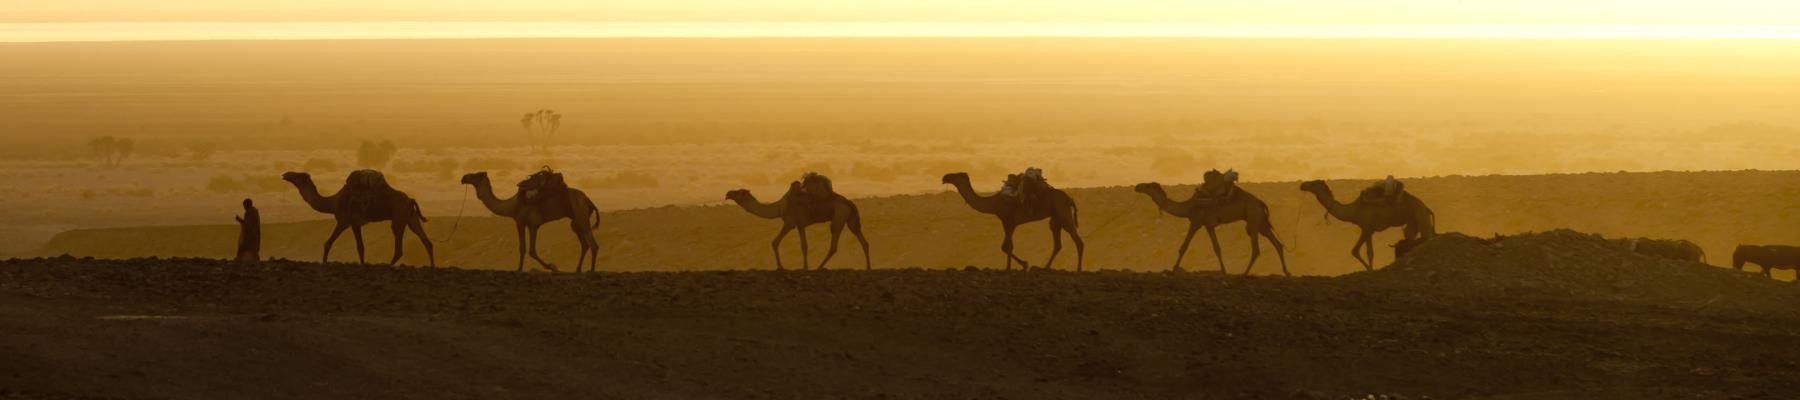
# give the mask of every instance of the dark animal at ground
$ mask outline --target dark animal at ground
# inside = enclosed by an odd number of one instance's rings
[[[1734,250],[1732,263],[1733,267],[1741,271],[1746,264],[1755,264],[1761,267],[1764,276],[1771,276],[1771,269],[1788,269],[1793,270],[1800,269],[1800,247],[1777,245],[1740,245]],[[1800,283],[1800,279],[1796,279],[1795,283]]]

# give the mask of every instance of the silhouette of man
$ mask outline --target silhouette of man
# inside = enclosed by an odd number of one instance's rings
[[[260,260],[260,214],[251,199],[245,198],[242,203],[244,210],[243,215],[235,218],[240,225],[240,234],[238,242],[238,247],[235,260],[239,262],[256,262]]]

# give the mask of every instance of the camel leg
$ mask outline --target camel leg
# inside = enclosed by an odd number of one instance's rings
[[[1366,271],[1372,271],[1372,266],[1363,258],[1361,250],[1364,244],[1370,242],[1371,238],[1371,232],[1365,231],[1360,234],[1358,241],[1353,246],[1350,252],[1355,259],[1364,267]]]
[[[403,255],[403,239],[405,235],[406,226],[398,221],[391,223],[391,229],[394,240],[394,250],[392,258],[388,266],[396,265]]]
[[[553,264],[545,262],[538,254],[537,250],[538,244],[538,226],[528,227],[528,239],[530,240],[529,249],[529,256],[535,261],[539,263],[541,267],[554,272],[560,271]]]
[[[865,270],[872,270],[872,258],[869,251],[869,245],[862,232],[861,228],[860,217],[852,217],[848,225],[851,232],[859,242],[865,256]]]
[[[1181,265],[1185,255],[1189,248],[1192,240],[1201,227],[1201,224],[1197,221],[1191,221],[1186,234],[1179,247],[1177,257],[1172,270],[1175,272],[1183,272]]]
[[[518,246],[518,258],[516,272],[523,272],[523,263],[526,257],[528,244],[527,244],[524,224],[515,220],[515,224]]]
[[[1055,259],[1062,248],[1062,226],[1054,221],[1052,221],[1049,229],[1053,239],[1053,247],[1049,258],[1044,265],[1044,268],[1049,269],[1053,269]]]
[[[1243,275],[1248,277],[1260,255],[1260,239],[1254,226],[1246,223],[1246,232],[1248,235],[1251,247],[1250,258]]]
[[[1070,237],[1076,248],[1077,254],[1077,272],[1082,272],[1084,265],[1085,244],[1074,227],[1067,230]]]
[[[431,241],[425,232],[420,221],[415,219],[408,223],[408,226],[413,233],[418,236],[421,241],[424,248],[428,255],[428,266],[435,268],[435,260],[434,247]]]
[[[837,221],[833,221],[830,226],[831,238],[827,253],[822,261],[817,267],[818,270],[824,270],[829,261],[833,258],[838,249],[838,243],[845,224]]]
[[[1029,271],[1030,266],[1028,262],[1016,256],[1013,252],[1014,247],[1013,242],[1013,236],[1016,229],[1016,225],[1008,224],[1004,226],[1004,236],[1003,243],[1001,248],[1003,252],[1008,258],[1007,270],[1010,270],[1012,263],[1015,261],[1021,265],[1022,270]]]
[[[351,228],[352,233],[356,243],[356,247],[359,258],[359,264],[366,264],[364,244],[360,225],[353,225]]]
[[[771,242],[771,246],[773,250],[776,263],[777,263],[777,270],[783,270],[784,266],[782,265],[781,256],[779,252],[779,245],[786,235],[793,229],[792,225],[785,224]]]
[[[1292,276],[1288,269],[1285,259],[1285,251],[1283,243],[1279,240],[1273,232],[1271,227],[1265,226],[1262,233],[1271,243],[1277,254],[1282,267],[1283,276]],[[1253,255],[1255,254],[1256,248],[1253,241]]]
[[[1375,245],[1371,236],[1371,238],[1365,241],[1365,249],[1367,257],[1367,261],[1371,270],[1373,266],[1376,262],[1375,249]]]
[[[321,263],[329,262],[329,255],[332,249],[334,243],[349,226],[339,222],[334,228],[324,245],[323,254],[321,261]]]
[[[1223,261],[1222,254],[1222,249],[1218,241],[1216,234],[1216,227],[1208,225],[1210,226],[1205,226],[1205,229],[1208,234],[1219,268],[1222,274],[1228,274],[1227,270]]]
[[[802,272],[808,269],[810,265],[809,256],[809,246],[806,235],[806,226],[798,223],[797,224],[796,230],[803,258],[802,267]]]
[[[577,260],[575,273],[581,273],[583,264],[588,264],[590,252],[594,254],[597,263],[597,244],[595,244],[591,229],[586,226],[585,220],[578,222],[572,222],[571,227],[577,239],[580,243],[581,250]],[[590,265],[589,272],[593,272],[593,266]]]

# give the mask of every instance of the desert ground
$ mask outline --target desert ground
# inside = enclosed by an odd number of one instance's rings
[[[1640,256],[1593,234],[1557,231],[1490,241],[1457,235],[1441,236],[1385,269],[1331,278],[1234,277],[1215,274],[1024,272],[952,269],[849,271],[747,271],[544,274],[283,262],[243,265],[205,259],[24,259],[0,263],[0,381],[0,397],[34,399],[143,398],[609,398],[1370,398],[1546,399],[1551,398],[1788,398],[1800,376],[1794,340],[1800,339],[1800,288],[1750,273]]]

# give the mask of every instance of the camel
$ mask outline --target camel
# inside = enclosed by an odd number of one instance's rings
[[[408,228],[419,237],[428,255],[430,266],[435,267],[435,257],[432,243],[422,228],[422,223],[429,221],[422,214],[416,201],[405,193],[384,186],[380,189],[385,193],[370,193],[359,198],[340,191],[331,196],[321,195],[309,173],[300,172],[288,172],[283,174],[283,179],[291,183],[298,189],[303,200],[316,211],[333,215],[336,223],[332,233],[325,242],[322,262],[328,262],[333,243],[346,228],[351,230],[356,241],[359,263],[366,263],[361,227],[370,222],[392,221],[391,227],[394,238],[395,249],[389,265],[395,264],[402,258],[404,233]],[[378,178],[378,172],[364,170],[351,173],[351,178],[355,179],[365,172],[374,174]],[[357,204],[364,201],[374,202]]]
[[[1135,190],[1148,196],[1160,210],[1171,215],[1188,219],[1190,224],[1178,252],[1173,269],[1181,272],[1181,262],[1197,231],[1204,226],[1210,240],[1222,274],[1227,272],[1215,230],[1217,226],[1244,220],[1252,246],[1250,260],[1243,273],[1248,276],[1260,254],[1260,242],[1258,235],[1268,238],[1280,258],[1284,275],[1291,276],[1285,263],[1284,246],[1273,232],[1269,209],[1266,203],[1247,192],[1239,191],[1238,195],[1232,196],[1214,204],[1204,204],[1197,197],[1178,202],[1171,199],[1161,184],[1153,182],[1136,185]]]
[[[1053,241],[1052,253],[1043,267],[1051,268],[1062,247],[1062,232],[1067,231],[1076,247],[1078,260],[1076,272],[1082,271],[1085,245],[1078,233],[1078,206],[1066,192],[1045,186],[1040,193],[1036,193],[1029,197],[1029,202],[1022,202],[1014,198],[999,195],[981,196],[974,192],[968,173],[959,172],[944,175],[941,183],[954,185],[958,193],[969,206],[978,212],[995,215],[1001,222],[1004,234],[1001,250],[1006,256],[1006,269],[1010,270],[1016,260],[1024,270],[1030,270],[1030,264],[1013,253],[1013,237],[1016,227],[1023,224],[1048,219]]]
[[[1370,202],[1360,199],[1348,204],[1337,201],[1324,181],[1315,180],[1302,183],[1300,189],[1315,195],[1330,217],[1357,225],[1360,230],[1360,237],[1350,252],[1366,270],[1373,270],[1374,255],[1373,234],[1393,227],[1405,226],[1403,242],[1413,239],[1426,240],[1435,235],[1435,214],[1419,199],[1408,192],[1402,192],[1403,196],[1395,204],[1383,204]]]
[[[585,262],[588,266],[588,272],[596,272],[599,246],[594,234],[598,230],[600,214],[594,202],[583,192],[571,187],[548,198],[534,199],[533,204],[522,204],[518,195],[504,199],[499,198],[492,188],[488,173],[483,171],[467,174],[461,178],[461,183],[473,186],[479,199],[487,209],[496,215],[511,218],[515,224],[515,230],[519,245],[519,255],[516,271],[522,272],[525,258],[527,254],[545,270],[557,271],[556,266],[541,259],[537,253],[538,229],[545,224],[566,218],[570,220],[570,225],[580,245],[580,250],[575,272],[580,273]]]
[[[779,251],[780,243],[790,231],[798,231],[803,258],[802,271],[810,265],[805,227],[822,222],[829,222],[832,236],[828,252],[816,269],[823,270],[838,250],[838,243],[843,229],[847,227],[859,242],[865,256],[865,270],[872,269],[869,244],[864,236],[859,211],[853,202],[841,195],[832,192],[824,203],[803,193],[800,182],[792,182],[782,198],[772,203],[761,203],[748,189],[738,189],[727,192],[725,198],[735,202],[748,212],[756,216],[768,219],[782,219],[783,225],[771,243],[778,269],[784,269]]]
[[[1761,267],[1764,275],[1772,279],[1772,270],[1777,268],[1800,271],[1800,247],[1776,245],[1739,245],[1734,251],[1732,263],[1735,269],[1742,271],[1746,263],[1756,264]],[[1800,277],[1793,281],[1800,285]]]

